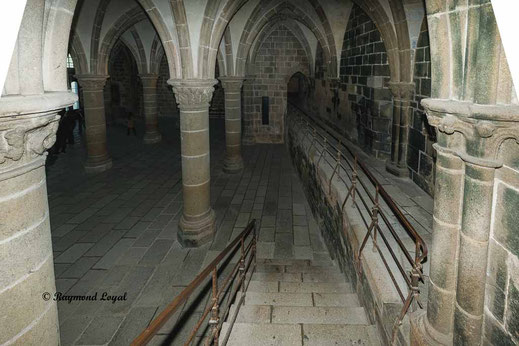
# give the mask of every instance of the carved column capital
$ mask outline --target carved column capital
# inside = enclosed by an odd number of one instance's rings
[[[508,139],[514,139],[519,145],[519,105],[481,105],[463,101],[435,99],[424,99],[421,104],[425,109],[429,123],[432,127],[437,127],[440,132],[447,136],[457,133],[461,134],[464,139],[463,144],[455,148],[447,148],[455,153],[466,162],[489,167],[500,167],[502,163],[498,157],[501,144]]]
[[[214,85],[217,84],[217,80],[213,79],[179,79],[173,80],[169,79],[167,83],[173,86],[173,90],[175,94],[176,100],[181,110],[192,110],[208,108],[214,92]]]
[[[239,91],[243,85],[243,83],[245,79],[245,77],[232,76],[223,76],[218,78],[221,82],[224,89],[228,91]]]
[[[139,76],[144,87],[155,87],[157,84],[159,76],[158,74],[139,74]]]
[[[78,99],[75,94],[68,92],[57,92],[38,95],[24,96],[5,96],[0,99],[0,172],[5,169],[9,169],[16,164],[22,164],[27,163],[43,155],[47,149],[51,148],[55,141],[59,118],[58,111],[74,103]],[[40,110],[35,109],[39,104]]]
[[[106,82],[109,77],[108,75],[98,75],[88,74],[85,74],[81,75],[75,75],[78,80],[80,85],[84,90],[88,91],[92,91],[99,90],[103,89]]]

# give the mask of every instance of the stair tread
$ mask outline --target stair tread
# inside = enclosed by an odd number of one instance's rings
[[[256,272],[271,273],[313,273],[320,272],[335,273],[340,274],[339,268],[335,267],[322,267],[318,266],[298,265],[291,265],[269,264],[256,264]]]
[[[309,292],[305,293],[269,292],[247,292],[245,299],[245,305],[264,305],[287,306],[328,306],[351,307],[356,307],[360,306],[358,299],[356,294],[346,293],[319,293]]]
[[[350,283],[344,282],[279,282],[279,291],[289,293],[310,293],[314,292],[323,293],[354,293]]]
[[[322,272],[300,273],[295,273],[259,272],[255,272],[252,276],[252,281],[270,281],[293,282],[347,282],[344,274],[336,272]]]
[[[296,324],[278,324],[276,325],[268,324],[236,323],[234,323],[227,345],[237,345],[241,346],[246,345],[254,346],[281,345],[301,345],[302,336],[301,333],[301,326]],[[220,332],[221,337],[225,336],[229,327],[229,323],[225,322],[222,326],[221,333]]]
[[[317,345],[321,346],[334,345],[371,345],[375,346],[380,344],[375,326],[363,325],[327,324],[272,324],[250,323],[236,322],[233,326],[227,345],[248,345],[252,346],[275,345],[297,345],[312,346]],[[225,336],[230,325],[227,322],[223,324],[220,336]]]
[[[303,266],[312,266],[333,267],[335,266],[334,262],[330,259],[331,260],[318,260],[296,259],[266,259],[258,258],[257,263],[263,264],[280,265]]]
[[[348,345],[371,345],[373,346],[380,345],[380,343],[376,327],[372,325],[355,325],[333,324],[324,325],[316,324],[303,324],[303,345],[308,346]]]
[[[360,307],[322,307],[274,306],[272,309],[272,323],[293,323],[316,324],[353,324],[368,325],[369,323],[364,308]]]

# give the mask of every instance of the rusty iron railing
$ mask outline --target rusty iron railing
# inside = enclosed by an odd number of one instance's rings
[[[291,124],[299,134],[300,138],[297,144],[303,148],[302,141],[310,140],[307,156],[313,148],[318,157],[316,167],[322,162],[326,161],[331,167],[333,171],[328,183],[328,189],[330,193],[334,177],[339,180],[347,187],[347,194],[340,207],[343,213],[347,202],[351,197],[351,203],[358,211],[367,231],[355,256],[356,271],[360,274],[362,269],[361,262],[361,255],[369,239],[372,238],[373,250],[378,253],[403,304],[402,309],[394,325],[392,332],[392,342],[394,342],[398,329],[414,300],[423,309],[418,299],[419,293],[419,282],[424,282],[423,269],[422,264],[426,259],[428,251],[425,242],[373,174],[367,166],[359,160],[357,154],[348,146],[342,144],[339,135],[335,134],[295,104],[291,104],[297,111],[288,113]],[[414,256],[412,256],[391,222],[388,214],[394,216],[400,225],[414,242]],[[378,238],[380,238],[391,258],[407,289],[407,294],[403,292],[385,255]],[[403,253],[405,261],[401,262],[396,255],[397,248]],[[407,273],[404,267],[406,260],[412,269]],[[397,245],[390,243],[391,237]]]
[[[185,345],[190,345],[205,320],[209,317],[208,323],[210,327],[209,334],[205,339],[205,345],[225,345],[239,310],[244,301],[244,293],[256,266],[256,241],[257,236],[255,220],[252,220],[242,232],[199,274],[194,279],[149,325],[131,344],[133,346],[146,345],[160,329],[191,295],[196,289],[208,283],[205,279],[210,275],[212,280],[211,295],[211,303],[207,305],[200,318],[191,332],[187,340],[183,341]],[[219,266],[230,259],[240,249],[240,259],[234,266],[228,276],[219,285],[218,276]],[[233,315],[230,319],[230,325],[222,342],[219,343],[220,331],[223,324],[229,316],[230,308],[233,303],[237,304]],[[238,301],[234,302],[239,291],[243,292]],[[245,281],[250,268],[249,281]],[[246,245],[249,235],[253,236]]]

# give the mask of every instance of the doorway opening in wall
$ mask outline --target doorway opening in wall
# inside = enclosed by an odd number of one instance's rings
[[[309,86],[308,79],[302,72],[297,72],[292,75],[287,84],[287,102],[295,104],[302,107],[306,107],[308,97],[309,93]]]

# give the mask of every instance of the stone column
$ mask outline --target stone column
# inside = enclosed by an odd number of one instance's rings
[[[434,145],[437,152],[433,226],[433,243],[429,245],[430,261],[430,270],[427,315],[419,322],[421,329],[427,331],[418,338],[423,340],[419,344],[449,344],[452,339],[453,319],[454,304],[456,295],[457,259],[458,242],[461,224],[463,187],[463,161],[448,148],[453,139],[445,134],[439,132],[438,143]]]
[[[255,75],[247,75],[243,83],[244,110],[243,115],[243,132],[242,145],[251,145],[255,143],[253,130],[254,130],[252,115],[254,111],[252,102],[254,95],[254,86]]]
[[[228,173],[234,173],[240,171],[243,167],[243,162],[241,154],[241,89],[244,79],[243,77],[221,77],[220,80],[224,89],[225,95],[225,121],[226,143],[226,148],[224,164],[224,171]]]
[[[144,115],[145,119],[145,126],[144,143],[151,144],[160,142],[162,137],[158,130],[157,96],[157,88],[158,74],[141,74],[140,78],[142,82],[143,90]]]
[[[488,245],[490,230],[495,169],[499,164],[464,155],[465,165],[465,171],[463,205],[463,214],[460,241],[456,303],[454,318],[454,344],[473,345],[481,344],[486,276]]]
[[[414,83],[397,82],[395,83],[390,83],[389,86],[394,98],[393,103],[392,145],[391,152],[391,160],[387,160],[386,169],[392,174],[403,177],[410,175],[407,166],[407,151],[409,131],[410,107],[410,101],[414,94],[415,87]]]
[[[19,96],[3,96],[0,100],[0,264],[0,325],[0,344],[10,344],[25,345],[33,344],[50,345],[59,345],[59,327],[56,302],[52,299],[56,290],[46,185],[45,162],[48,149],[54,144],[59,120],[58,111],[74,103],[77,99],[76,95],[68,92],[54,92],[37,95]]]
[[[212,97],[216,80],[190,79],[186,80],[169,80],[168,84],[172,85],[180,111],[181,151],[182,159],[183,203],[183,212],[179,223],[178,240],[184,247],[196,247],[211,240],[215,230],[215,215],[210,203],[210,154],[209,131],[209,103]]]
[[[85,165],[85,169],[87,173],[104,172],[112,167],[112,160],[107,149],[106,125],[103,88],[107,80],[108,76],[104,75],[77,75],[78,81],[83,90],[83,96],[86,130],[87,158]]]

